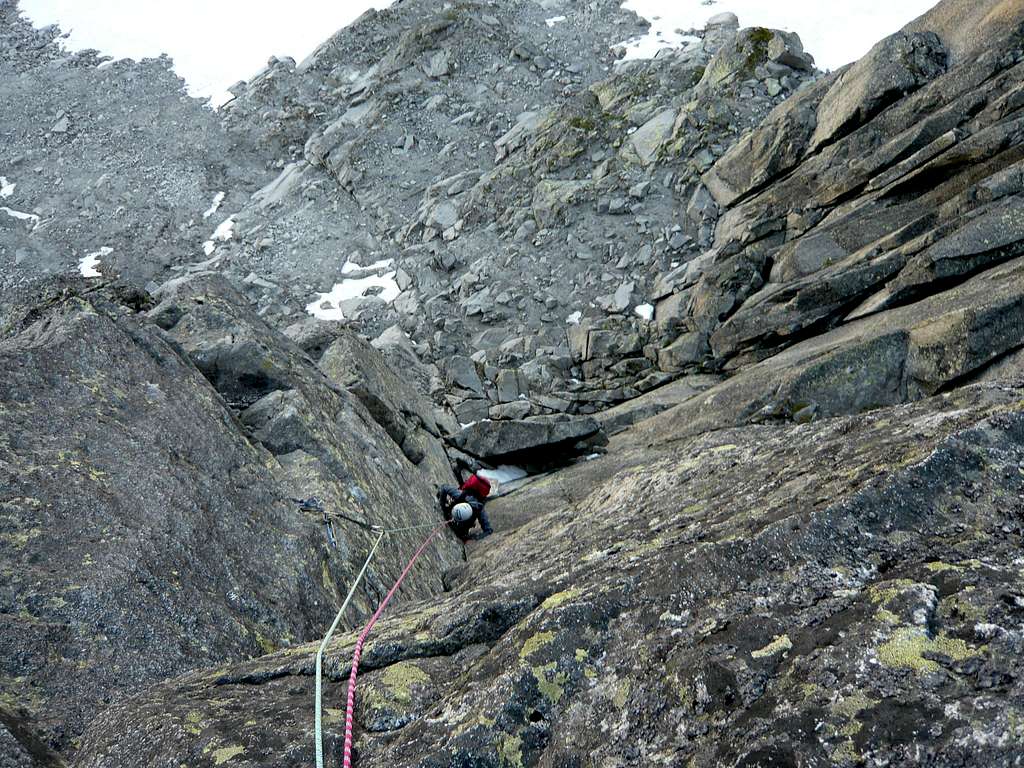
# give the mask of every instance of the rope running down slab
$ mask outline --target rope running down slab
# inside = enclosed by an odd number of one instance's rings
[[[415,553],[358,638],[355,649],[349,683],[346,716],[344,763],[345,768],[351,768],[351,751],[355,685],[358,666],[364,644],[370,631],[418,559],[430,543],[449,523],[445,522],[440,524],[417,525],[384,530],[374,528],[379,534],[334,620],[317,651],[315,669],[315,752],[316,768],[324,768],[322,717],[322,665],[324,652],[355,592],[365,575],[385,535],[429,528],[433,529]]]
[[[353,737],[353,716],[358,668],[364,644],[370,632],[388,604],[403,582],[418,559],[432,541],[449,524],[445,522],[435,527],[409,561],[405,568],[360,634],[353,653],[352,663],[348,686],[345,727],[345,733],[343,759],[343,768],[351,768],[352,762],[351,753]]]
[[[321,644],[316,655],[315,677],[315,748],[316,768],[323,768],[322,703],[322,662],[323,654],[328,644],[378,548],[384,537],[385,533],[381,532],[375,542],[357,577],[353,583],[342,605]]]

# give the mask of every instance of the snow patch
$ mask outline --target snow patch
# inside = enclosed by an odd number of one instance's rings
[[[101,258],[107,256],[113,252],[113,249],[109,247],[101,247],[100,249],[88,254],[79,260],[79,271],[82,277],[89,278],[98,278],[103,276],[98,269]]]
[[[568,19],[565,15],[560,15],[558,16],[552,17],[545,20],[545,22],[549,28],[554,26],[559,23],[564,22]]]
[[[341,304],[346,301],[359,298],[372,288],[382,289],[377,295],[379,299],[389,304],[395,300],[401,292],[396,281],[397,270],[378,275],[371,275],[366,277],[346,279],[336,284],[330,292],[319,294],[317,299],[306,306],[306,311],[317,318],[325,320],[343,320],[345,316]]]
[[[484,470],[480,470],[477,474],[491,482],[499,485],[521,479],[528,476],[528,473],[523,469],[519,467],[510,465],[500,465],[496,469]]]
[[[16,184],[11,182],[4,176],[0,176],[0,198],[5,199],[11,197],[15,191]]]
[[[739,18],[741,27],[761,26],[799,33],[806,51],[815,56],[818,68],[833,70],[860,58],[879,40],[897,31],[932,7],[935,0],[864,0],[824,3],[819,0],[788,0],[770,3],[759,0],[726,0],[709,5],[706,0],[626,0],[622,6],[651,22],[648,33],[626,41],[618,46],[626,49],[626,59],[651,58],[665,47],[679,48],[697,39],[680,33],[703,28],[710,17],[725,12],[734,12]]]
[[[0,211],[13,218],[24,221],[31,221],[33,225],[32,229],[34,230],[39,224],[41,220],[40,217],[34,214],[22,212],[6,207],[0,207]]]
[[[212,236],[213,240],[228,241],[233,237],[233,232],[235,224],[235,220],[234,216],[230,216],[217,227]]]
[[[648,303],[637,305],[634,309],[635,314],[639,316],[642,319],[649,322],[653,319],[655,310],[654,306]]]
[[[214,215],[220,207],[225,197],[225,192],[218,192],[215,196],[209,209],[203,213],[203,220],[207,219]]]
[[[581,322],[582,316],[582,311],[576,311],[569,315],[566,319],[566,323],[573,325],[577,325]]]
[[[205,242],[203,247],[205,255],[211,256],[216,248],[217,242],[226,242],[232,239],[234,235],[235,217],[231,216],[224,220],[216,229],[209,240]]]

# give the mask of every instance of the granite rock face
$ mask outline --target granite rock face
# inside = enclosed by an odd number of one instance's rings
[[[168,336],[146,318],[136,292],[53,283],[34,294],[31,306],[7,307],[0,346],[4,374],[0,389],[2,500],[2,587],[0,691],[6,701],[28,712],[45,742],[64,750],[72,745],[97,710],[155,681],[192,669],[210,666],[314,638],[332,618],[339,593],[356,568],[369,532],[340,520],[336,525],[338,546],[330,547],[320,517],[299,510],[290,497],[321,496],[330,510],[386,525],[417,524],[434,519],[432,486],[354,398],[331,390],[311,362],[291,356],[280,335],[253,319],[210,285],[192,294],[197,306],[231,320],[237,338],[249,338],[264,351],[267,370],[286,371],[265,380],[306,388],[296,419],[320,422],[318,438],[276,454],[277,443],[250,440],[224,397],[235,394],[247,356],[232,356],[231,377],[207,374],[223,386],[223,397],[188,359],[211,349],[202,333],[189,342],[186,312]],[[453,561],[452,548],[442,544],[427,555],[436,568]],[[422,596],[441,590],[439,580],[423,579],[409,593]],[[394,564],[383,560],[371,583],[383,583]],[[357,611],[364,614],[374,598],[359,595]]]
[[[866,58],[781,105],[762,126],[736,145],[705,176],[705,183],[724,211],[717,225],[714,262],[689,290],[689,314],[683,324],[709,337],[715,366],[737,368],[828,329],[874,314],[884,325],[888,310],[946,294],[975,275],[1023,254],[1020,86],[1024,54],[1019,17],[1017,24],[993,25],[970,48],[953,57],[940,36],[925,31],[901,32],[881,42]],[[1004,337],[1011,347],[1024,343],[1018,331],[990,339],[989,357],[999,356]],[[988,3],[993,14],[1008,15],[1013,3]],[[946,2],[934,11],[939,29],[950,6]],[[915,25],[926,30],[928,16]]]
[[[614,46],[639,26],[614,0],[437,4],[406,0],[343,29],[302,64],[276,58],[218,115],[205,111],[181,133],[188,151],[166,157],[158,124],[117,175],[96,149],[132,130],[130,110],[90,91],[123,84],[126,98],[179,85],[162,63],[96,65],[93,54],[61,56],[51,33],[33,30],[1,1],[0,91],[46,130],[0,128],[14,152],[10,204],[32,209],[0,223],[0,414],[0,748],[12,766],[308,766],[312,761],[312,674],[316,644],[376,536],[368,526],[394,527],[328,651],[325,726],[330,763],[340,760],[347,669],[359,627],[437,520],[433,491],[459,468],[515,463],[541,475],[516,480],[488,505],[497,535],[465,546],[441,536],[427,551],[365,647],[356,714],[356,765],[509,767],[1018,765],[1024,740],[1024,559],[1024,8],[1018,0],[946,0],[842,71],[820,74],[797,36],[717,15],[690,48],[619,64]],[[96,238],[116,241],[99,278],[61,280]],[[204,197],[224,185],[217,236],[203,223]],[[179,122],[200,105],[178,96],[157,101]],[[158,167],[181,183],[146,187]],[[77,95],[73,108],[52,109],[61,94]]]
[[[319,358],[318,366],[333,383],[343,387],[356,396],[412,463],[418,465],[428,480],[436,484],[451,484],[454,479],[441,439],[441,434],[431,401],[411,383],[400,377],[402,371],[394,370],[385,355],[369,343],[350,333],[345,333],[332,343]]]
[[[381,624],[364,653],[357,716],[357,764],[407,766],[600,765],[604,764],[799,765],[911,764],[925,756],[929,765],[1010,765],[1019,756],[1024,595],[1019,556],[1024,513],[1024,392],[1019,383],[971,387],[910,405],[805,425],[753,425],[680,439],[669,421],[650,421],[653,439],[623,438],[615,452],[499,501],[532,511],[529,522],[474,550],[468,564],[447,576],[451,594],[393,614]],[[215,672],[197,672],[106,710],[85,737],[77,766],[213,765],[227,754],[238,766],[300,766],[312,759],[312,645],[307,645]],[[350,633],[328,649],[327,759],[340,760],[344,691],[354,637]]]

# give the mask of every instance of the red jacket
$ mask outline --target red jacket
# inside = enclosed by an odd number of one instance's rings
[[[460,486],[460,490],[474,495],[482,501],[486,500],[491,490],[491,486],[488,480],[474,473]]]

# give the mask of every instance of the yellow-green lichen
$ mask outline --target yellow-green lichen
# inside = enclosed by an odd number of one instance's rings
[[[41,528],[29,528],[29,529],[7,533],[0,533],[0,542],[7,544],[14,548],[19,549],[24,548],[33,539],[39,537],[42,533]]]
[[[989,611],[986,606],[978,605],[970,600],[970,595],[977,590],[972,586],[967,586],[962,592],[952,595],[941,602],[940,611],[945,614],[967,621],[976,623],[985,620]]]
[[[245,752],[245,748],[239,745],[214,750],[213,755],[214,765],[220,765]]]
[[[254,636],[257,643],[261,648],[264,654],[270,654],[277,650],[277,646],[273,641],[262,634],[259,630],[254,630]]]
[[[558,704],[564,693],[564,686],[568,676],[563,672],[557,671],[557,662],[552,662],[541,666],[535,666],[531,670],[537,682],[538,690],[551,704]]]
[[[202,732],[201,723],[202,717],[200,712],[196,711],[191,711],[186,715],[185,722],[185,730],[192,735],[198,736]]]
[[[328,560],[324,560],[322,563],[321,572],[321,579],[322,585],[326,591],[332,593],[336,592],[334,581],[330,573]]]
[[[725,445],[716,446],[707,450],[711,453],[718,454],[731,452],[736,450],[740,447],[735,444],[723,444]]]
[[[622,679],[617,685],[615,692],[612,697],[612,700],[616,707],[620,709],[624,708],[630,694],[632,686],[632,682],[628,679]]]
[[[884,608],[877,610],[876,616],[878,620],[887,624],[894,625],[901,623],[899,617],[894,613]]]
[[[536,634],[526,640],[520,652],[520,659],[525,660],[544,647],[552,642],[555,636],[554,632],[548,631],[544,631]]]
[[[456,726],[453,732],[453,737],[458,737],[473,728],[482,726],[488,729],[492,729],[496,725],[496,720],[485,715],[479,715],[472,719],[461,722]]]
[[[816,683],[802,683],[799,688],[801,697],[805,701],[814,697],[819,692],[820,688]]]
[[[582,662],[589,658],[589,653],[586,649],[580,648],[575,649],[575,657],[577,661]]]
[[[908,579],[898,579],[886,583],[886,586],[870,585],[867,591],[870,598],[876,604],[886,603],[899,595],[904,590],[915,585],[917,583]]]
[[[978,649],[971,648],[965,641],[942,634],[932,638],[923,629],[916,627],[903,627],[896,630],[891,638],[876,650],[877,659],[885,666],[909,668],[919,672],[931,672],[939,669],[939,665],[934,661],[923,657],[925,653],[941,654],[957,661],[980,655],[985,646]]]
[[[860,764],[861,757],[852,741],[853,740],[847,739],[832,750],[830,756],[834,764]]]
[[[873,706],[878,702],[860,692],[856,692],[848,696],[841,698],[830,704],[830,709],[833,713],[846,719],[851,719],[864,710]]]
[[[559,592],[552,595],[542,602],[541,608],[547,610],[557,608],[581,595],[583,590],[579,588],[570,588],[570,589]]]
[[[392,697],[397,703],[407,706],[412,703],[412,686],[417,685],[422,685],[430,682],[430,676],[412,662],[399,662],[388,667],[381,677],[381,682],[388,690]]]
[[[522,768],[523,764],[522,751],[522,737],[518,735],[505,735],[499,743],[497,749],[500,762],[504,766],[510,766],[513,768]]]
[[[793,646],[791,641],[786,633],[775,638],[772,642],[760,649],[751,652],[751,656],[756,659],[771,656],[777,653],[784,652],[790,650]]]

